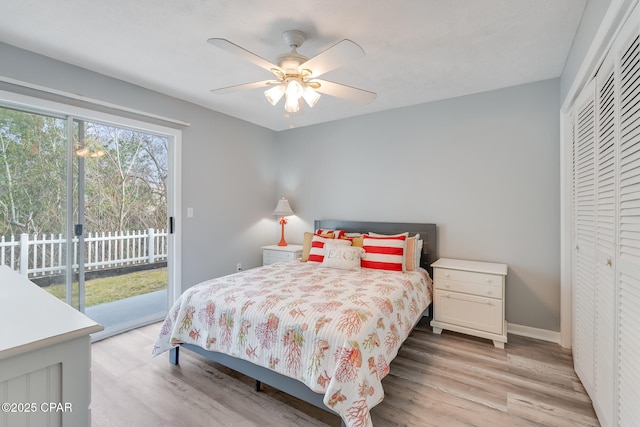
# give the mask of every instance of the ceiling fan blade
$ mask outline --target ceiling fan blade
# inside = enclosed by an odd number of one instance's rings
[[[280,83],[279,81],[265,80],[266,81],[261,81],[243,84],[226,87],[216,89],[212,89],[211,92],[215,94],[223,94],[235,92],[239,91],[260,88],[266,88]]]
[[[378,95],[373,92],[345,85],[324,80],[320,80],[314,79],[313,82],[319,82],[321,87],[315,89],[318,93],[345,99],[362,104],[367,104],[374,101]]]
[[[348,62],[365,56],[364,50],[357,44],[348,39],[344,39],[315,56],[300,65],[299,69],[307,69],[312,71],[311,77],[317,77],[325,73],[341,66]]]
[[[211,38],[206,41],[210,44],[219,48],[248,61],[268,71],[274,69],[280,69],[278,66],[263,58],[231,42],[225,39],[219,38]]]

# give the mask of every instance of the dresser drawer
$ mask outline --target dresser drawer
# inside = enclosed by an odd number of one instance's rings
[[[267,258],[279,261],[286,260],[292,260],[296,258],[295,255],[297,254],[294,252],[283,251],[273,250],[268,250],[264,249],[263,254],[264,259],[268,259]]]
[[[438,322],[448,323],[473,329],[498,334],[503,334],[504,321],[502,301],[494,299],[436,289],[434,293],[434,320]]]
[[[461,282],[467,282],[486,285],[498,286],[502,286],[502,275],[497,275],[484,273],[449,269],[437,268],[434,271],[434,279],[446,279]]]
[[[263,265],[268,265],[287,260],[291,260],[294,259],[293,257],[289,258],[276,257],[272,257],[265,254],[264,256],[263,254]]]
[[[263,247],[263,265],[267,265],[287,260],[293,260],[301,258],[303,246],[299,245],[289,245],[282,247],[274,245]]]
[[[468,294],[499,299],[503,298],[502,276],[473,272],[444,269],[435,269],[434,274],[434,288],[450,291]]]
[[[464,282],[446,279],[436,279],[434,283],[436,289],[456,292],[485,297],[494,298],[500,300],[503,298],[501,285],[493,286],[493,285]]]

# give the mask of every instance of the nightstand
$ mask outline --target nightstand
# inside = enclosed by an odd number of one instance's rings
[[[267,265],[275,263],[280,261],[289,260],[300,259],[302,256],[303,246],[301,245],[290,244],[286,246],[271,245],[262,247],[263,255],[263,265]]]
[[[493,340],[494,347],[503,348],[507,340],[507,324],[505,318],[505,280],[508,268],[505,264],[492,263],[441,258],[432,264],[434,275],[434,316],[431,324],[434,333],[439,334],[445,329]]]

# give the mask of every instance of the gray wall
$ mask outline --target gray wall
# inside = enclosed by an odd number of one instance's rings
[[[125,106],[191,123],[190,127],[183,128],[182,141],[182,184],[180,190],[182,198],[182,289],[209,278],[234,272],[237,261],[249,266],[261,263],[260,245],[271,243],[275,237],[275,221],[262,223],[274,208],[277,200],[273,158],[274,152],[275,132],[210,110],[39,55],[0,43],[0,75]],[[194,218],[186,218],[186,207],[194,208]]]
[[[290,198],[298,219],[287,228],[290,241],[312,227],[313,219],[338,219],[379,221],[432,222],[438,223],[440,256],[508,263],[506,315],[508,322],[553,331],[560,330],[559,192],[559,83],[558,79],[389,111],[331,123],[285,131],[278,134],[277,151],[280,193]]]

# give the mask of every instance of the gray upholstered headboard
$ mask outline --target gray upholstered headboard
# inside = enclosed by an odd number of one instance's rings
[[[421,266],[427,270],[432,277],[432,268],[429,266],[438,259],[438,252],[436,236],[437,229],[436,224],[416,223],[402,223],[368,222],[332,220],[314,220],[314,230],[323,229],[343,229],[348,232],[359,233],[366,233],[371,232],[383,234],[394,234],[408,232],[410,236],[419,233],[424,242],[421,260]]]

